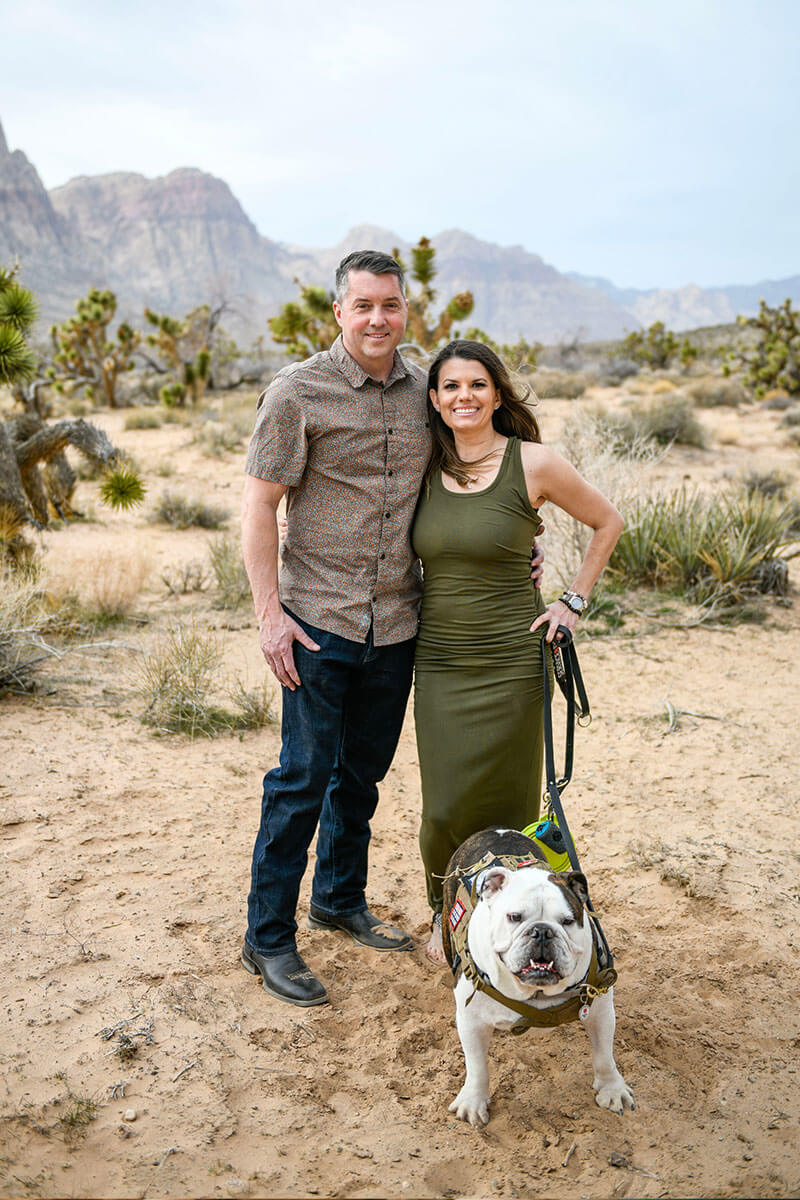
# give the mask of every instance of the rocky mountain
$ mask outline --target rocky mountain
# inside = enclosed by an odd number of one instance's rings
[[[290,256],[277,244],[260,235],[224,181],[195,169],[179,169],[154,180],[131,172],[76,178],[50,193],[55,212],[96,265],[95,281],[116,291],[125,315],[139,317],[144,306],[180,315],[199,303],[228,300],[246,324],[259,324],[293,293]]]
[[[622,289],[605,278],[587,276],[571,272],[568,277],[584,286],[600,292],[628,311],[637,322],[646,327],[659,320],[669,328],[679,331],[733,322],[739,314],[749,316],[757,313],[761,299],[771,306],[782,304],[788,297],[794,305],[800,304],[800,275],[774,281],[763,281],[754,285],[730,285],[709,289],[692,284],[676,289]]]
[[[48,193],[22,151],[10,152],[0,131],[0,262],[20,261],[23,277],[39,295],[44,321],[64,318],[90,285],[109,287],[118,294],[120,316],[140,322],[143,305],[178,315],[203,302],[226,300],[233,311],[227,322],[246,337],[265,332],[265,320],[297,292],[295,280],[331,286],[336,263],[352,249],[368,246],[390,250],[397,245],[407,257],[410,247],[393,232],[373,226],[355,226],[336,247],[313,249],[283,245],[260,235],[224,181],[189,167],[152,180],[131,172],[78,177]],[[523,247],[500,247],[452,229],[433,239],[438,251],[438,287],[444,297],[469,288],[476,296],[476,308],[470,320],[501,340],[532,339],[551,341],[576,335],[604,338],[619,335],[634,324],[629,314],[606,295],[567,278]]]
[[[35,291],[40,300],[43,318],[52,319],[67,312],[76,298],[90,285],[91,269],[71,228],[56,211],[34,167],[20,150],[10,151],[0,126],[0,264],[11,265],[18,259],[22,265],[25,282]]]
[[[396,246],[408,260],[410,246],[388,229],[357,224],[337,246],[312,249],[278,243],[260,234],[224,181],[193,168],[180,168],[154,180],[132,172],[78,177],[48,193],[23,151],[10,151],[0,126],[0,263],[20,262],[22,278],[39,297],[43,324],[66,317],[91,285],[109,287],[119,296],[119,315],[140,324],[144,305],[179,316],[200,303],[226,301],[230,309],[226,323],[238,337],[250,338],[266,332],[265,320],[297,292],[296,280],[331,287],[336,264],[348,251],[365,246],[388,250]],[[458,230],[447,230],[431,239],[437,249],[437,288],[444,299],[462,290],[472,290],[477,303],[465,326],[477,325],[500,340],[514,341],[521,336],[545,342],[610,339],[658,319],[676,330],[731,321],[738,312],[756,311],[761,294],[771,303],[800,298],[800,278],[749,287],[622,290],[605,279],[562,273],[522,246],[499,246]]]

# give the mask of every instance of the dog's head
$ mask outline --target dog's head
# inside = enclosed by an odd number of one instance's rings
[[[581,979],[588,967],[592,946],[592,934],[589,920],[584,918],[584,906],[589,894],[585,876],[579,872],[552,873],[533,867],[512,871],[502,867],[488,869],[478,880],[476,888],[480,905],[485,906],[486,916],[481,924],[487,927],[491,949],[501,974],[506,972],[527,989],[553,995]]]

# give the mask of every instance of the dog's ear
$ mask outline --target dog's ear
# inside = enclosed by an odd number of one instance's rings
[[[587,880],[584,874],[578,871],[571,871],[562,875],[566,887],[575,894],[580,902],[581,906],[585,905],[589,897]]]
[[[481,873],[476,882],[476,890],[479,897],[486,900],[507,885],[512,873],[504,867],[496,867]]]

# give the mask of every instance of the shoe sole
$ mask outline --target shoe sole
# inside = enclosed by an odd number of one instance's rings
[[[381,946],[361,939],[351,931],[338,925],[321,921],[309,914],[307,921],[309,929],[322,929],[344,933],[358,944],[379,952],[394,952],[405,951],[413,949],[413,943],[409,937],[405,943],[385,946]]]
[[[294,1000],[270,988],[256,966],[250,962],[241,954],[240,959],[242,965],[249,974],[261,977],[262,986],[267,993],[274,998],[298,1007],[311,1007],[331,1002],[327,993],[318,999],[310,1000]]]

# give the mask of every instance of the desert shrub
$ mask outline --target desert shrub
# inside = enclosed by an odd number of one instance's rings
[[[791,506],[757,492],[739,492],[709,497],[683,490],[638,499],[626,512],[626,525],[606,569],[611,577],[627,585],[656,587],[681,593],[688,599],[724,611],[759,593],[785,594],[788,587],[788,569],[779,552],[796,539],[792,529],[794,515]]]
[[[187,594],[204,590],[208,582],[208,574],[202,562],[189,562],[181,565],[171,565],[161,572],[160,577],[167,589],[168,594],[174,596]]]
[[[26,691],[32,687],[36,665],[54,653],[44,641],[43,634],[49,629],[53,613],[47,604],[40,588],[30,573],[22,573],[0,564],[0,693]]]
[[[707,376],[690,383],[686,389],[690,397],[698,407],[709,408],[722,406],[737,407],[741,404],[746,403],[748,399],[747,391],[739,380],[729,377]]]
[[[270,707],[265,684],[261,691],[247,692],[239,681],[227,689],[226,695],[234,702],[237,712],[224,707],[215,701],[221,691],[219,682],[223,658],[221,645],[213,634],[200,631],[197,627],[179,625],[168,633],[140,664],[137,675],[137,691],[146,702],[141,720],[161,733],[183,733],[192,738],[255,728],[275,720]]]
[[[204,454],[215,457],[219,457],[225,453],[238,450],[242,447],[245,437],[249,437],[253,420],[248,420],[246,425],[232,421],[214,421],[210,420],[205,423],[195,436],[194,440]]]
[[[126,415],[124,422],[124,430],[140,430],[160,428],[162,424],[162,418],[159,412],[151,408],[140,408],[132,411]]]
[[[792,428],[800,425],[800,407],[794,407],[786,411],[780,422],[780,426],[783,427]]]
[[[661,396],[673,393],[677,390],[676,384],[670,380],[661,378],[655,381],[651,389],[651,395],[657,396]]]
[[[238,539],[228,536],[222,536],[213,540],[209,548],[211,566],[216,580],[220,607],[227,609],[234,609],[250,598],[250,587]]]
[[[695,415],[690,401],[680,393],[675,392],[657,401],[652,401],[647,405],[634,410],[633,415],[634,422],[639,422],[641,435],[650,438],[662,445],[668,445],[674,443],[702,448],[706,446],[706,433]]]
[[[787,476],[776,470],[763,471],[751,470],[744,473],[742,480],[742,485],[746,494],[751,495],[755,493],[779,499],[785,499],[789,480]]]
[[[198,499],[190,499],[167,491],[162,496],[153,516],[154,521],[163,521],[176,529],[185,529],[191,527],[218,529],[226,522],[230,515],[229,511],[217,506],[209,505]]]
[[[530,383],[536,395],[541,399],[559,398],[572,399],[579,398],[585,391],[587,387],[587,380],[580,374],[562,371],[541,369],[534,372],[530,378]]]
[[[71,558],[60,556],[46,578],[44,585],[47,595],[58,611],[58,617],[51,622],[61,635],[73,635],[122,621],[132,615],[150,570],[150,560],[143,550],[128,555],[109,550],[100,550],[92,553]]]
[[[584,478],[589,480],[623,512],[641,495],[646,492],[650,471],[664,454],[650,439],[634,439],[629,442],[619,436],[614,421],[601,409],[586,410],[576,409],[564,424],[558,448]],[[548,573],[554,572],[559,588],[570,585],[585,554],[591,534],[589,529],[555,505],[547,510],[545,535]]]
[[[618,356],[601,361],[597,370],[597,382],[602,386],[615,387],[627,380],[638,375],[640,368],[638,364],[629,358]]]
[[[769,410],[781,411],[788,410],[796,403],[796,399],[791,396],[783,388],[774,388],[763,393],[762,402],[762,407]]]

